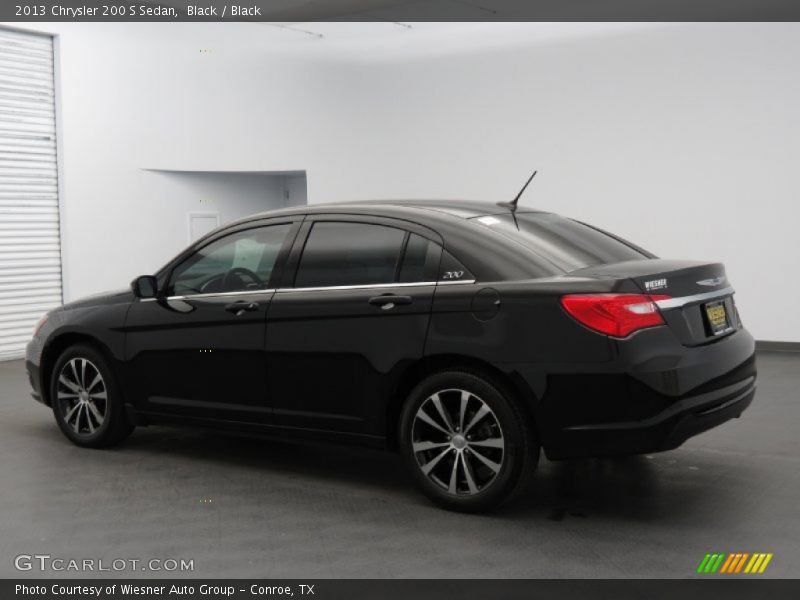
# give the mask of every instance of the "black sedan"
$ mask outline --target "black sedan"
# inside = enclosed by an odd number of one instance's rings
[[[98,447],[121,442],[137,426],[169,423],[279,437],[352,442],[399,449],[423,492],[445,508],[482,512],[499,504],[524,487],[536,468],[541,448],[550,459],[653,452],[675,448],[691,436],[739,416],[754,398],[756,375],[753,339],[743,326],[722,264],[665,260],[600,229],[554,214],[495,204],[403,201],[312,206],[264,213],[221,227],[190,247],[154,275],[138,277],[129,290],[72,302],[44,316],[28,348],[26,362],[34,397],[52,408],[62,433],[79,446]]]

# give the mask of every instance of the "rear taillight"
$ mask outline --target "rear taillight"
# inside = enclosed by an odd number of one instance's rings
[[[665,324],[655,301],[670,299],[670,296],[660,295],[625,294],[577,294],[561,297],[561,303],[565,310],[576,320],[589,328],[604,334],[617,337],[625,337],[638,330]]]

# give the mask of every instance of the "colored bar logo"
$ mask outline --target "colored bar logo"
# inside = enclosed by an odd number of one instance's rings
[[[748,574],[759,574],[764,573],[773,556],[773,553],[707,553],[695,571],[699,574],[737,574],[741,573]]]

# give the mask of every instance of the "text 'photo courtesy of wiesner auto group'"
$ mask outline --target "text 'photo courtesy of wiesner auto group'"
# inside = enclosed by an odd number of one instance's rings
[[[459,600],[602,599],[780,599],[800,596],[800,244],[797,233],[800,216],[800,3],[792,0],[135,0],[122,2],[15,0],[0,4],[0,599],[232,598]]]

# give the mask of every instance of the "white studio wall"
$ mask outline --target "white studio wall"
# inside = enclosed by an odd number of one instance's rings
[[[62,206],[62,242],[65,300],[109,289],[124,287],[138,274],[152,272],[187,245],[188,214],[192,212],[219,212],[220,224],[250,214],[288,205],[306,203],[305,171],[288,162],[296,137],[308,135],[303,130],[305,79],[302,61],[274,60],[259,51],[263,30],[239,26],[233,28],[179,24],[166,27],[131,24],[98,28],[88,24],[37,24],[36,29],[56,35]],[[302,85],[301,90],[292,88],[293,80]]]
[[[180,252],[191,240],[176,234],[182,224],[187,222],[187,215],[216,215],[220,225],[257,213],[293,205],[306,205],[305,184],[305,173],[234,172],[154,170],[147,170],[141,181],[142,192],[149,197],[161,199],[162,203],[152,215],[157,236],[152,241],[152,249],[161,254],[156,259],[165,262],[163,253],[168,247],[173,254]]]
[[[314,198],[435,197],[510,199],[535,167],[540,174],[521,204],[551,210],[601,226],[666,257],[725,261],[745,323],[759,340],[800,341],[800,314],[794,307],[800,284],[794,273],[800,258],[800,242],[796,230],[800,214],[800,179],[795,174],[800,158],[800,77],[795,58],[800,55],[799,25],[744,24],[668,25],[537,44],[534,27],[525,42],[525,24],[506,29],[507,45],[484,52],[478,35],[471,50],[361,65],[359,82],[352,95],[359,121],[348,123],[349,130],[365,134],[349,144],[354,152],[336,155],[315,169]],[[358,177],[345,177],[356,162]]]
[[[126,285],[134,275],[153,271],[185,243],[185,219],[176,227],[170,211],[200,210],[198,188],[159,171],[308,172],[308,197],[314,202],[363,199],[443,197],[506,200],[513,196],[534,167],[541,173],[521,204],[573,216],[613,231],[663,256],[725,261],[747,327],[760,339],[800,342],[800,316],[792,305],[800,290],[792,269],[800,256],[795,228],[800,184],[792,169],[800,159],[800,76],[794,60],[800,53],[800,26],[793,24],[682,24],[632,25],[460,24],[422,25],[362,39],[337,39],[336,31],[354,33],[387,27],[386,23],[324,24],[324,40],[260,24],[111,24],[39,24],[37,28],[57,34],[66,298]]]

